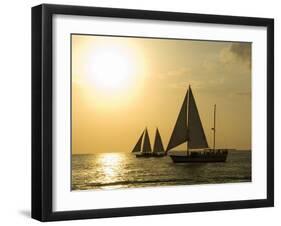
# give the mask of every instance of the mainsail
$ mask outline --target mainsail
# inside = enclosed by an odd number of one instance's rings
[[[167,151],[187,141],[187,106],[188,94],[188,90],[187,92],[179,114],[174,128],[169,142],[167,147]]]
[[[189,86],[189,98],[188,117],[188,142],[189,148],[193,149],[204,148],[208,148],[208,144],[200,118],[198,110],[195,101],[191,88]]]
[[[153,149],[153,153],[157,153],[162,152],[160,153],[164,152],[164,149],[162,141],[158,128],[156,130],[155,140]]]
[[[140,137],[132,151],[132,153],[139,152],[141,151],[141,146],[143,138],[144,131],[143,131]]]
[[[145,131],[144,140],[142,152],[147,153],[147,152],[151,152],[152,151],[149,137],[147,130],[147,128]]]
[[[187,92],[179,114],[173,131],[168,145],[166,151],[168,151],[173,148],[185,142],[188,142],[188,148],[194,149],[199,148],[208,148],[208,144],[200,118],[198,111],[192,91],[190,85]]]

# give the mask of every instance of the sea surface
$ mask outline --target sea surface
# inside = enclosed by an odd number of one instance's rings
[[[230,151],[226,163],[184,163],[176,164],[172,162],[171,158],[167,156],[160,158],[136,158],[132,153],[103,153],[91,155],[72,155],[72,190],[105,189],[128,188],[161,186],[180,185],[205,184],[225,183],[246,182],[251,182],[251,151]]]

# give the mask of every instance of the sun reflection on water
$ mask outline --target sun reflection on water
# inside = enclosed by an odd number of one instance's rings
[[[100,155],[98,160],[100,167],[99,171],[103,178],[103,183],[106,183],[113,182],[117,181],[121,171],[122,171],[122,167],[124,159],[124,155],[123,157],[122,154],[116,153],[105,153],[107,154],[102,154]]]

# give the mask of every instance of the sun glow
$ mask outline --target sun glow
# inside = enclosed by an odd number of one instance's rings
[[[146,59],[143,54],[143,49],[138,45],[133,42],[123,38],[79,35],[72,35],[72,88],[78,92],[73,92],[73,98],[80,101],[83,100],[85,105],[99,113],[98,109],[102,109],[102,114],[111,112],[117,110],[122,111],[125,106],[129,106],[137,100],[142,94],[143,88],[147,79],[147,68]]]
[[[108,94],[112,93],[116,94],[121,93],[129,89],[133,84],[136,79],[137,71],[137,66],[135,61],[135,57],[128,49],[116,46],[107,46],[96,49],[90,53],[88,67],[89,65],[88,74],[89,79],[95,87],[97,89]]]

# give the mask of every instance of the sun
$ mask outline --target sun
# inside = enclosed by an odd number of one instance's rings
[[[89,60],[89,68],[88,75],[89,79],[95,87],[99,90],[104,92],[111,93],[122,92],[129,88],[132,84],[136,76],[137,70],[136,63],[132,54],[128,49],[115,46],[109,46],[94,50],[90,55]]]

